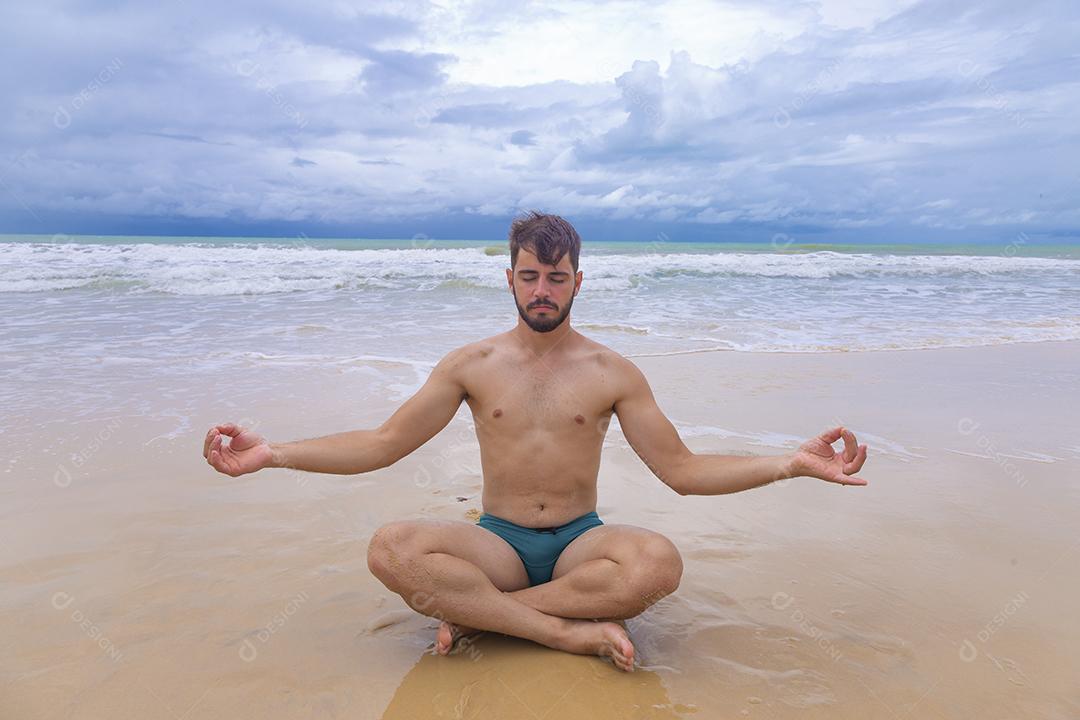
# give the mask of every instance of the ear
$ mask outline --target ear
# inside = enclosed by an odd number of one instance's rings
[[[513,287],[513,272],[512,268],[506,268],[505,273],[506,271],[506,276],[508,285],[508,289],[512,291]]]

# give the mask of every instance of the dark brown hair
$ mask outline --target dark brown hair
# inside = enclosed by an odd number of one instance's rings
[[[519,249],[523,247],[533,253],[544,264],[556,265],[567,252],[570,256],[570,261],[575,273],[578,268],[581,240],[578,234],[571,224],[560,216],[541,213],[534,210],[514,220],[511,226],[509,236],[511,267],[515,266]]]

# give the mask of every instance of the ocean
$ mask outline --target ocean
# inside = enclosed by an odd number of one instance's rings
[[[248,335],[268,357],[297,354],[293,342],[275,343],[272,337],[304,337],[305,355],[339,362],[368,352],[432,362],[445,347],[446,334],[465,342],[509,328],[516,317],[503,272],[509,261],[505,243],[432,241],[34,236],[0,236],[0,299],[7,318],[3,339],[10,353],[51,341],[92,351],[146,357],[172,349],[171,337],[188,332],[221,332],[234,341]],[[760,352],[813,352],[906,349],[1080,339],[1080,246],[800,246],[656,242],[648,243],[585,243],[579,262],[585,278],[571,317],[580,331],[626,354],[706,349]]]
[[[509,329],[517,318],[504,277],[509,258],[505,243],[413,240],[353,240],[59,236],[0,236],[0,292],[2,364],[19,382],[5,384],[0,396],[14,416],[40,408],[51,391],[70,417],[105,402],[118,406],[143,393],[122,391],[122,383],[140,381],[185,396],[184,378],[234,370],[233,393],[249,380],[252,393],[274,376],[287,386],[292,373],[316,366],[367,375],[390,400],[404,399],[419,387],[435,362],[452,347]],[[860,352],[1080,339],[1080,247],[1016,243],[1006,246],[725,244],[658,241],[647,243],[584,243],[579,264],[585,279],[570,316],[579,331],[630,357],[710,350],[740,352]],[[103,368],[113,381],[101,383]]]

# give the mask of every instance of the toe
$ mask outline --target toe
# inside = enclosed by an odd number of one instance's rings
[[[616,655],[616,662],[620,669],[628,672],[633,670],[633,655],[632,650],[628,650],[624,648],[620,648]]]
[[[613,625],[608,629],[607,638],[611,658],[616,667],[623,671],[629,672],[633,671],[634,646],[621,626]]]
[[[453,642],[453,637],[452,628],[447,622],[442,622],[438,628],[435,646],[438,653],[445,656],[451,649]]]

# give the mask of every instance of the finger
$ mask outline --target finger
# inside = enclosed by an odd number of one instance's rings
[[[861,478],[856,477],[852,476],[843,476],[844,478],[840,483],[844,485],[863,486],[868,485],[867,481]]]
[[[218,426],[214,426],[208,431],[204,441],[203,456],[208,459],[208,456],[211,444],[213,440],[219,433]]]
[[[849,475],[858,472],[863,466],[867,458],[868,450],[868,446],[864,444],[859,446],[856,456],[853,461],[845,463],[843,470],[845,474]]]
[[[844,442],[843,458],[846,464],[852,462],[855,458],[858,451],[858,446],[854,434],[846,428],[842,428],[842,435]]]
[[[215,437],[220,437],[221,432],[233,438],[243,430],[233,423],[217,424],[209,430],[204,441],[204,448],[203,452],[204,458],[208,458],[210,446]]]
[[[841,437],[843,427],[836,427],[824,431],[819,437],[820,439],[829,444],[834,442]]]
[[[868,484],[867,481],[862,478],[848,475],[842,473],[838,473],[829,478],[829,481],[844,485],[850,485],[863,486]]]
[[[227,475],[234,476],[222,453],[217,449],[213,449],[211,452],[211,463],[214,468],[220,472]]]
[[[221,454],[222,448],[222,437],[219,433],[212,441],[210,447],[210,453],[212,454],[216,452],[220,458]]]

